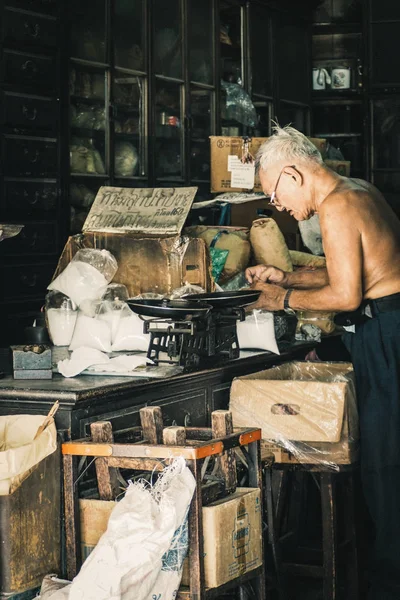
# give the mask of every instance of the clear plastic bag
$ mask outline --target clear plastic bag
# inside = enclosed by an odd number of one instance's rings
[[[125,302],[129,297],[127,289],[124,284],[116,283],[112,283],[107,286],[106,292],[102,298],[102,300],[106,300],[110,301],[119,300]]]
[[[112,351],[138,351],[147,352],[150,340],[150,335],[144,333],[144,323],[140,316],[132,312],[126,303],[120,303],[123,305],[119,313],[119,318],[115,328],[112,331]]]
[[[308,362],[291,362],[251,375],[235,379],[232,384],[230,400],[230,409],[233,415],[234,427],[255,426],[262,428],[263,451],[274,452],[276,462],[310,465],[322,465],[327,469],[338,470],[340,465],[353,463],[357,460],[359,447],[358,418],[353,368],[350,363]]]
[[[73,335],[69,348],[70,352],[83,347],[98,350],[106,353],[111,352],[112,326],[112,314],[106,303],[93,303],[91,311],[88,310],[89,305],[85,305],[85,310],[79,310]]]
[[[250,127],[256,127],[257,123],[257,114],[253,102],[248,94],[240,85],[233,83],[228,83],[222,80],[221,85],[222,89],[226,91],[226,108],[225,113],[227,119],[231,119]]]
[[[47,326],[51,340],[55,346],[69,346],[74,332],[77,316],[77,307],[69,297],[57,291],[50,291],[46,296],[45,305]]]
[[[92,300],[101,298],[105,292],[108,284],[113,278],[118,268],[117,262],[113,255],[106,250],[86,249],[82,249],[77,252],[71,261],[58,277],[50,283],[47,290],[56,290],[70,297],[78,307],[85,300]]]
[[[186,283],[185,285],[172,291],[173,292],[169,295],[170,299],[179,299],[191,294],[198,294],[205,293],[205,290],[199,286],[194,285],[192,284]]]
[[[334,320],[336,313],[332,312],[322,311],[297,311],[297,316],[298,320],[297,329],[296,333],[301,331],[302,326],[308,324],[313,325],[321,330],[322,334],[328,335],[334,332],[336,328]]]
[[[272,352],[276,354],[280,354],[276,341],[274,327],[274,318],[273,313],[260,310],[253,310],[250,314],[246,315],[245,321],[237,323],[237,330],[239,345],[240,349],[259,349]]]

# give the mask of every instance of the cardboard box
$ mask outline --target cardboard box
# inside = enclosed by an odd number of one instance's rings
[[[116,501],[105,501],[93,499],[79,499],[80,519],[82,560],[85,560],[94,549],[103,533],[106,531],[109,518],[112,511],[116,505]]]
[[[84,248],[107,249],[114,255],[118,263],[118,270],[113,281],[127,286],[129,295],[134,296],[146,292],[166,294],[188,282],[203,287],[207,292],[213,288],[209,252],[203,240],[195,239],[185,240],[179,236],[193,201],[197,188],[127,188],[101,187],[98,193],[83,227],[83,233],[73,236],[68,239],[59,261],[54,278],[64,269],[78,250]]]
[[[326,161],[325,159],[325,164],[330,168],[337,173],[342,176],[348,177],[350,176],[351,162],[342,160],[344,161],[333,160],[327,159]]]
[[[278,444],[268,440],[261,440],[261,454],[262,458],[272,453],[274,456],[275,463],[286,464],[315,464],[338,465],[347,465],[356,463],[359,459],[359,441],[350,439],[344,437],[339,443],[313,443],[312,446],[308,445],[306,447],[297,442],[291,442],[291,451],[283,447]]]
[[[304,442],[314,448],[315,443],[337,443],[344,440],[358,440],[358,424],[355,395],[354,376],[351,363],[329,363],[291,362],[261,372],[235,379],[232,384],[230,398],[230,408],[233,418],[234,426],[239,427],[248,426],[261,427],[264,440],[279,442],[281,446],[292,448],[292,442]],[[303,445],[303,450],[307,451],[307,447]]]
[[[211,192],[237,192],[241,191],[248,192],[250,189],[242,188],[233,188],[231,185],[231,173],[228,169],[228,156],[236,156],[241,158],[243,149],[243,137],[210,136],[211,152]],[[249,151],[254,157],[262,143],[269,138],[264,138],[252,137],[249,146]],[[324,158],[326,147],[326,140],[317,138],[308,138],[317,146]],[[258,176],[256,176],[253,190],[259,192],[263,192]]]
[[[256,488],[238,488],[234,494],[210,504],[202,509],[203,523],[204,553],[205,584],[207,588],[219,587],[235,578],[259,567],[263,564],[262,543],[262,511],[260,490]],[[186,559],[182,576],[182,585],[189,586],[189,560]]]

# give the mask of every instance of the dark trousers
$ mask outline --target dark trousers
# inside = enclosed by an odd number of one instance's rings
[[[357,333],[345,335],[344,341],[350,352],[355,371],[360,425],[362,484],[366,502],[375,527],[375,542],[369,571],[371,587],[367,600],[400,600],[400,310],[380,314],[355,328]]]

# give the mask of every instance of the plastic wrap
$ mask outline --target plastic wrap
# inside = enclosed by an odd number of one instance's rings
[[[233,83],[228,83],[222,80],[221,85],[222,89],[226,92],[225,118],[234,120],[246,126],[252,127],[256,127],[257,123],[257,114],[253,102],[248,94],[240,85]]]
[[[359,438],[357,409],[353,368],[350,363],[309,362],[290,362],[258,373],[235,379],[232,384],[230,399],[230,407],[235,427],[260,427],[262,431],[264,451],[274,453],[276,462],[310,465],[322,465],[327,469],[338,470],[340,465],[353,463],[357,460]]]
[[[332,312],[320,311],[297,311],[297,316],[298,320],[296,333],[301,331],[302,327],[307,324],[312,325],[319,328],[323,334],[329,335],[335,331],[336,327],[334,322],[334,318],[336,313]]]
[[[106,250],[86,249],[82,249],[77,252],[71,261],[56,279],[51,282],[47,289],[61,292],[72,299],[74,303],[79,307],[84,300],[92,300],[101,298],[107,289],[107,285],[113,278],[118,268],[117,262],[113,255]]]
[[[279,350],[276,342],[274,326],[274,318],[273,313],[260,310],[254,310],[246,316],[245,321],[237,323],[237,328],[238,340],[240,349],[259,349],[279,354]]]
[[[124,284],[116,283],[112,283],[108,285],[106,290],[102,298],[102,300],[114,301],[115,300],[125,301],[129,298],[128,293],[126,286]]]
[[[77,307],[69,297],[57,291],[50,291],[46,296],[45,306],[46,312],[46,318],[47,326],[51,340],[55,346],[69,346],[74,332],[77,316]]]
[[[112,337],[112,333],[117,327],[119,319],[119,313],[113,311],[112,302],[105,301],[93,302],[85,301],[82,305],[81,311],[79,310],[69,350],[73,351],[79,348],[89,348],[101,351],[106,353],[111,352]]]
[[[187,283],[185,285],[174,290],[172,292],[169,297],[171,299],[179,299],[191,294],[198,294],[205,293],[205,291],[202,287],[195,285]]]
[[[145,334],[143,330],[144,328],[144,323],[140,316],[132,312],[127,304],[123,303],[119,303],[123,305],[117,317],[113,317],[115,321],[115,325],[112,329],[112,351],[138,351],[147,352],[150,341],[150,334]]]

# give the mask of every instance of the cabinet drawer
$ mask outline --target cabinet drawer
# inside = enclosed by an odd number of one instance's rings
[[[56,254],[58,249],[58,230],[56,222],[42,223],[33,222],[31,223],[26,223],[20,234],[17,236],[9,239],[7,245],[3,244],[0,247],[0,256],[7,256],[7,257],[24,255],[49,254]]]
[[[54,17],[40,15],[24,11],[19,11],[13,8],[5,8],[3,15],[3,42],[6,44],[24,44],[24,48],[28,45],[51,47],[57,46],[57,30],[58,24]]]
[[[57,4],[60,0],[8,0],[8,6],[27,10],[31,10],[37,13],[53,15],[57,14]]]
[[[94,417],[85,418],[80,420],[79,425],[79,437],[83,438],[84,437],[90,436],[90,424],[99,420],[111,422],[114,437],[118,440],[120,432],[124,431],[130,428],[140,426],[140,416],[139,412],[142,407],[146,405],[141,404],[136,406],[112,411],[103,413]]]
[[[4,301],[19,300],[25,298],[42,296],[44,298],[47,286],[50,282],[55,269],[55,260],[54,263],[27,265],[0,266],[0,279],[2,283],[0,287],[0,299]]]
[[[57,143],[54,139],[45,138],[40,139],[16,136],[5,136],[4,140],[5,158],[5,172],[10,176],[17,176],[56,177],[58,168]]]
[[[15,51],[5,50],[3,54],[4,62],[4,79],[5,83],[51,90],[55,88],[56,78],[57,80],[55,69],[54,58],[35,54],[27,54]]]
[[[58,190],[56,182],[36,182],[6,181],[4,184],[4,211],[10,219],[17,220],[23,215],[24,219],[31,216],[35,217],[46,216],[57,211],[58,203]]]
[[[151,402],[152,405],[161,407],[162,409],[164,424],[166,426],[176,425],[181,426],[206,426],[208,422],[208,412],[207,393],[204,387],[199,389],[165,398]]]
[[[2,108],[3,106],[3,123],[7,128],[15,130],[28,130],[47,131],[56,133],[58,120],[58,102],[54,99],[37,96],[32,96],[5,92],[3,95]]]

